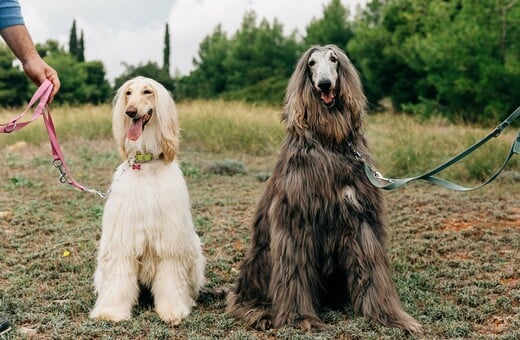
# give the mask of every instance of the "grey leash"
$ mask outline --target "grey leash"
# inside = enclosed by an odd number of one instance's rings
[[[406,178],[394,179],[384,177],[367,162],[362,157],[357,151],[350,146],[355,155],[363,161],[365,173],[372,184],[377,187],[386,190],[391,190],[396,189],[416,180],[423,180],[431,183],[451,190],[462,191],[470,191],[478,189],[492,182],[503,170],[511,158],[515,154],[520,154],[520,131],[517,136],[505,160],[500,168],[487,180],[483,183],[475,187],[468,188],[434,176],[438,173],[461,160],[470,154],[491,139],[499,136],[503,130],[511,124],[514,120],[520,116],[520,105],[510,116],[495,128],[492,132],[470,147],[444,163],[433,169],[425,173],[418,176]]]

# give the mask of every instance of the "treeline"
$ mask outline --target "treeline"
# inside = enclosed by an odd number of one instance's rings
[[[312,44],[335,44],[345,50],[359,71],[372,109],[378,109],[381,99],[390,98],[392,105],[398,110],[426,116],[441,114],[451,119],[473,122],[496,121],[520,104],[520,0],[371,0],[362,8],[358,8],[352,19],[350,9],[344,7],[339,0],[331,0],[320,17],[313,19],[302,36],[295,32],[288,36],[283,34],[283,25],[277,21],[257,20],[255,13],[246,14],[239,30],[229,37],[219,25],[200,45],[198,55],[194,60],[195,69],[187,76],[178,80],[178,97],[228,98],[240,100],[261,101],[280,104],[287,81],[300,54]]]
[[[382,99],[389,98],[395,109],[425,116],[440,114],[452,119],[473,122],[496,121],[520,104],[520,0],[370,0],[364,7],[353,9],[343,6],[340,0],[330,0],[321,14],[310,22],[304,32],[284,33],[283,25],[277,19],[272,22],[257,17],[254,12],[245,13],[240,29],[230,35],[219,26],[200,43],[197,56],[193,59],[194,69],[189,75],[171,77],[168,64],[170,50],[168,26],[166,26],[163,66],[150,62],[136,66],[126,65],[126,70],[111,87],[106,78],[102,62],[81,60],[84,43],[83,33],[77,38],[74,23],[70,41],[76,41],[75,47],[69,43],[69,52],[52,40],[37,47],[40,52],[60,73],[63,87],[55,102],[80,103],[97,103],[109,101],[115,88],[128,78],[139,74],[156,78],[174,93],[177,100],[201,98],[219,98],[281,104],[287,81],[301,53],[313,44],[335,44],[346,51],[360,73],[372,110],[377,110]],[[26,79],[18,69],[12,67],[12,56],[6,47],[0,47],[0,102],[4,105],[17,105],[25,102],[30,89]]]
[[[94,104],[106,103],[111,101],[116,89],[125,81],[135,76],[140,75],[151,77],[159,81],[168,89],[173,92],[175,88],[175,82],[169,73],[169,53],[170,53],[168,24],[165,25],[165,33],[164,58],[162,67],[154,62],[148,62],[137,66],[125,64],[125,72],[115,79],[112,85],[108,82],[104,64],[100,61],[86,61],[84,56],[85,44],[85,38],[83,32],[77,33],[76,21],[73,21],[67,49],[54,40],[49,40],[42,44],[36,44],[37,51],[46,61],[50,65],[58,71],[60,77],[61,87],[59,94],[54,99],[53,104],[68,104],[73,105],[89,103]],[[24,74],[14,56],[5,44],[0,44],[0,105],[9,107],[25,105],[36,88]]]

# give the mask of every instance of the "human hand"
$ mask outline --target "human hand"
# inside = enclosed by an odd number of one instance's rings
[[[38,86],[42,84],[45,79],[48,79],[54,86],[49,98],[49,103],[51,103],[55,95],[59,90],[61,85],[57,71],[50,67],[40,56],[36,56],[26,60],[22,65],[24,71],[29,78],[34,83]]]

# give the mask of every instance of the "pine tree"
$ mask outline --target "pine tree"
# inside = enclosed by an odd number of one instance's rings
[[[77,59],[79,62],[83,62],[85,61],[84,52],[84,34],[82,29],[78,45],[77,58]]]
[[[310,46],[314,44],[318,44],[322,45],[329,44],[335,44],[340,48],[345,49],[348,42],[353,36],[352,28],[348,20],[350,14],[349,9],[344,6],[340,0],[331,0],[329,4],[323,8],[323,17],[319,19],[313,19],[306,29],[306,35],[304,39],[305,46]]]
[[[76,26],[76,22],[74,19],[73,22],[70,34],[69,41],[69,54],[76,58],[77,58],[78,52],[78,43]]]
[[[166,23],[165,28],[164,44],[163,57],[163,70],[168,74],[169,74],[170,64],[170,42],[169,27],[168,23]]]

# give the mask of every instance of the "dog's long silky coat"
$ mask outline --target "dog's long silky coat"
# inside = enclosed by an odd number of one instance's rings
[[[358,74],[345,53],[333,45],[312,47],[301,57],[291,78],[287,90],[283,115],[287,135],[282,145],[275,168],[257,205],[253,220],[250,248],[241,266],[237,284],[228,296],[228,311],[255,328],[264,329],[292,324],[304,329],[322,325],[317,313],[324,306],[337,307],[349,302],[362,314],[384,325],[398,327],[413,333],[419,333],[422,326],[402,309],[392,280],[385,248],[387,237],[382,196],[380,190],[372,186],[364,174],[362,161],[356,151],[367,161],[371,162],[366,141],[362,133],[362,117],[366,103]]]
[[[179,128],[177,114],[173,99],[162,85],[150,78],[136,77],[123,84],[119,89],[114,99],[112,112],[114,136],[124,162],[116,171],[104,209],[102,223],[102,231],[94,280],[97,301],[90,315],[93,318],[117,321],[130,318],[132,308],[137,302],[141,285],[149,288],[153,296],[156,311],[161,319],[175,325],[189,314],[204,281],[204,259],[199,238],[196,233],[192,220],[189,194],[182,172],[176,159],[179,142]]]

